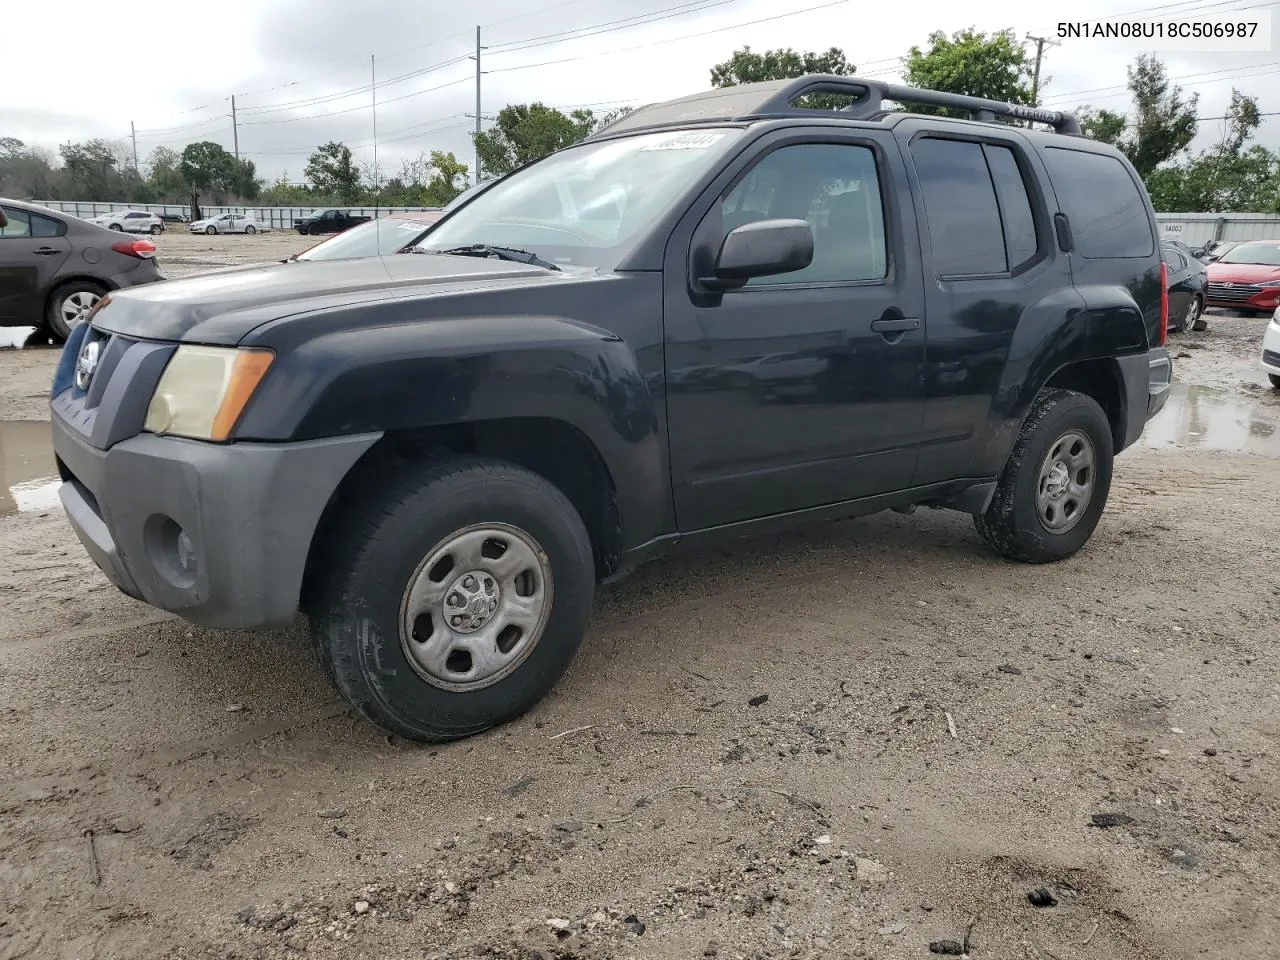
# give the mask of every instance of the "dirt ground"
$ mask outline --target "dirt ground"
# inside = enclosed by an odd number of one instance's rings
[[[1262,321],[1212,316],[1208,332],[1173,337],[1179,384],[1142,443],[1119,458],[1110,506],[1091,545],[1073,560],[1041,568],[1004,563],[983,549],[966,516],[930,511],[847,522],[726,552],[659,563],[601,592],[587,643],[556,693],[523,719],[460,744],[426,748],[391,738],[345,711],[312,658],[302,628],[261,635],[200,630],[120,596],[87,560],[50,492],[44,396],[57,353],[39,348],[0,352],[0,602],[0,958],[579,958],[924,958],[937,940],[993,960],[1273,958],[1280,935],[1280,665],[1275,654],[1280,530],[1280,401],[1255,366]],[[167,274],[225,257],[281,257],[301,245],[297,236],[207,239],[165,234],[160,249]],[[1036,908],[1027,895],[1041,887],[1057,904]]]

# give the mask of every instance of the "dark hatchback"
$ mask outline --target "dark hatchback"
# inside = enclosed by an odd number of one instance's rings
[[[155,260],[156,245],[149,239],[122,237],[121,233],[33,204],[0,199],[0,326],[35,326],[61,341],[108,292],[164,279]]]

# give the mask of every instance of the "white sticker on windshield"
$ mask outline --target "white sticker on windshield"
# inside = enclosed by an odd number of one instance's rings
[[[425,226],[419,223],[406,221],[399,224],[399,229],[409,231],[420,231]]]
[[[723,138],[724,133],[688,133],[671,137],[645,147],[642,151],[665,150],[700,149],[705,149],[711,146]]]

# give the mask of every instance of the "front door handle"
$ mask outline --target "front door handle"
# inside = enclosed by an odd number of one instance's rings
[[[900,333],[920,328],[920,320],[916,318],[886,318],[873,321],[870,326],[872,331],[883,334],[894,333]]]
[[[43,247],[32,251],[37,255],[46,256],[58,254],[60,252],[57,248]]]

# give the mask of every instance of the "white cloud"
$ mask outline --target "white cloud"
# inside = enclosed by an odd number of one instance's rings
[[[871,13],[853,0],[688,0],[645,0],[644,7],[622,0],[489,0],[482,6],[409,4],[394,0],[222,0],[216,5],[181,2],[165,6],[162,16],[122,16],[102,0],[65,0],[56,6],[10,3],[5,10],[6,37],[33,41],[5,43],[6,77],[27,77],[29,82],[0,84],[0,133],[47,146],[95,136],[126,140],[135,121],[140,156],[162,144],[178,149],[191,140],[210,139],[233,148],[229,97],[236,95],[240,148],[269,177],[286,170],[297,181],[310,151],[329,138],[351,143],[360,160],[372,159],[373,120],[369,94],[370,53],[377,56],[379,155],[385,170],[423,149],[451,150],[470,163],[474,105],[474,25],[483,22],[482,109],[490,117],[507,103],[536,100],[563,107],[589,105],[598,110],[659,100],[707,88],[710,67],[739,47],[817,49],[840,45],[864,75],[897,80],[895,60],[937,28],[947,32],[967,27],[1054,36],[1058,18],[1099,19],[1136,11],[1146,17],[1230,11],[1244,17],[1259,6],[1254,0],[1185,0],[1181,2],[1080,0],[1068,10],[1040,13],[1015,0],[989,0],[980,7],[920,0],[904,16],[889,8]],[[1144,49],[1138,44],[1068,40],[1045,51],[1045,105],[1068,109],[1084,104],[1125,109],[1125,65]],[[1171,75],[1201,96],[1201,116],[1221,115],[1233,83],[1260,97],[1263,111],[1280,108],[1269,96],[1280,70],[1280,53],[1166,55]],[[73,30],[74,39],[51,44],[74,55],[51,58],[49,36]],[[1280,122],[1264,123],[1262,142],[1280,147]],[[1204,123],[1200,143],[1216,137],[1219,124]]]

